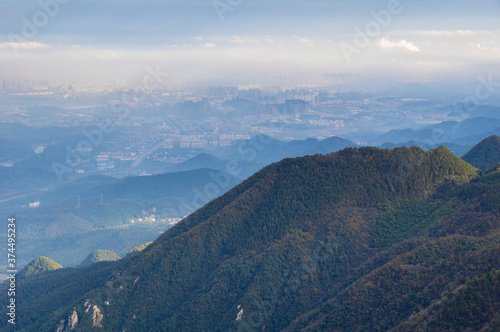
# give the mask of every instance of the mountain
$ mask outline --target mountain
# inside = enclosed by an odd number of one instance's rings
[[[179,164],[172,166],[167,169],[168,172],[181,172],[193,170],[206,168],[211,169],[222,170],[226,167],[227,161],[215,157],[209,154],[205,153],[201,153],[193,158]]]
[[[89,254],[79,266],[80,267],[88,266],[97,262],[108,261],[116,261],[121,259],[122,258],[113,252],[108,250],[96,250]]]
[[[104,249],[113,251],[124,256],[131,248],[156,239],[160,233],[172,226],[172,218],[182,218],[219,196],[238,184],[241,180],[223,171],[207,169],[199,169],[190,171],[119,179],[103,176],[94,176],[81,179],[59,187],[53,190],[39,193],[0,204],[0,215],[15,215],[19,220],[23,220],[23,231],[19,239],[23,244],[19,249],[20,257],[17,263],[22,266],[38,256],[49,256],[67,266],[76,266],[93,250]],[[40,201],[40,207],[30,208],[28,203]],[[7,254],[7,248],[0,248],[0,254]]]
[[[151,244],[154,242],[148,242],[146,243],[145,243],[129,251],[131,252],[128,253],[137,253],[142,251],[146,248]]]
[[[287,142],[278,140],[266,135],[261,134],[252,138],[213,152],[217,157],[228,160],[242,161],[242,166],[248,163],[254,166],[251,173],[243,172],[247,176],[251,175],[258,170],[271,163],[287,158],[309,155],[330,153],[338,151],[347,147],[356,147],[357,145],[351,141],[338,137],[332,137],[322,140],[311,138],[303,140],[294,140]]]
[[[33,277],[45,272],[60,269],[63,267],[61,265],[46,257],[40,256],[31,262],[22,269],[17,275],[19,279],[23,279]]]
[[[57,178],[53,172],[39,168],[7,167],[0,166],[0,182],[2,185],[0,189],[0,203],[10,200],[14,197],[23,197],[38,191],[42,188],[47,188],[57,183],[58,183]]]
[[[68,331],[73,328],[84,331],[102,327],[102,331],[300,331],[356,331],[475,330],[494,331],[499,322],[500,300],[500,169],[482,173],[443,147],[427,151],[413,147],[387,150],[373,148],[345,149],[336,153],[283,160],[268,166],[222,196],[212,201],[166,232],[140,253],[116,262],[98,264],[83,269],[61,271],[20,283],[18,297],[20,301],[18,329]]]
[[[500,119],[496,118],[480,117],[476,117],[466,119],[460,122],[452,121],[448,121],[415,130],[411,129],[396,130],[392,130],[386,133],[369,138],[370,144],[380,145],[387,143],[402,143],[410,141],[415,141],[434,146],[437,144],[447,144],[451,143],[461,145],[473,145],[485,138],[492,135],[500,133]]]
[[[56,236],[64,234],[79,234],[83,231],[125,225],[130,225],[131,218],[141,218],[145,211],[160,217],[182,217],[200,207],[212,199],[222,194],[241,181],[224,172],[208,169],[199,169],[191,171],[148,176],[130,177],[119,179],[103,177],[75,181],[70,184],[42,194],[35,195],[9,202],[8,206],[0,207],[7,214],[16,215],[26,220],[24,235],[28,237],[51,236]],[[40,207],[36,209],[27,209],[28,202],[40,201]]]
[[[234,177],[244,179],[252,175],[269,164],[285,158],[298,157],[308,155],[331,153],[347,147],[356,147],[356,144],[348,140],[338,137],[331,137],[323,140],[319,140],[311,138],[303,140],[295,140],[287,142],[278,140],[266,135],[260,134],[248,140],[243,140],[231,146],[217,149],[210,152],[214,155],[204,153],[200,154],[184,162],[170,167],[165,171],[170,172],[186,171],[204,168],[209,168],[231,173]]]
[[[404,143],[387,143],[377,146],[380,148],[387,148],[392,149],[398,147],[407,147],[416,146],[426,150],[437,148],[440,146],[445,146],[457,156],[463,156],[466,152],[470,150],[471,146],[464,146],[453,143],[445,143],[441,145],[439,144],[431,145],[418,141],[409,141]]]
[[[416,146],[421,148],[425,150],[428,150],[432,148],[433,147],[429,145],[421,142],[415,141],[408,141],[410,142],[402,143],[386,143],[379,146],[377,147],[384,149],[393,149],[397,147],[407,147]]]
[[[484,170],[488,170],[493,168],[500,163],[500,136],[493,135],[485,139],[478,144],[474,147],[462,157],[462,159],[474,166],[480,169]]]

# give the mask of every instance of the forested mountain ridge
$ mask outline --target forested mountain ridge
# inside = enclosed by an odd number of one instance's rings
[[[41,256],[37,258],[24,267],[16,276],[21,279],[25,278],[29,278],[45,272],[56,270],[62,268],[62,266],[56,262],[46,257]]]
[[[474,166],[480,169],[484,170],[488,170],[493,168],[500,163],[500,136],[493,135],[485,139],[475,146],[466,154],[462,158],[469,163]]]
[[[82,262],[78,267],[82,267],[90,265],[98,262],[107,261],[116,261],[122,259],[117,254],[111,251],[107,250],[95,250],[85,258]]]
[[[435,330],[494,328],[499,302],[498,276],[500,253],[500,169],[482,173],[444,148],[426,151],[413,147],[384,150],[374,148],[346,149],[336,153],[284,160],[267,167],[217,199],[207,204],[161,236],[141,253],[115,263],[102,263],[82,271],[82,281],[91,273],[98,274],[102,285],[73,286],[71,300],[56,303],[43,316],[37,315],[28,291],[36,289],[36,280],[24,283],[21,297],[36,319],[19,322],[17,329],[59,331],[69,330],[77,317],[76,330],[86,331],[99,328],[105,331],[185,331],[366,330],[414,330],[418,327],[435,326]],[[48,286],[60,291],[65,286],[54,278]],[[64,273],[56,271],[54,277],[64,278]],[[467,302],[464,306],[464,299],[481,299]]]

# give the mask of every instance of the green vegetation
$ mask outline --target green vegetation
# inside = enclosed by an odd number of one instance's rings
[[[466,161],[472,165],[482,170],[488,170],[492,169],[500,163],[500,136],[493,135],[485,139],[478,144],[474,147],[461,158]]]
[[[61,265],[46,257],[40,256],[31,262],[21,270],[18,274],[19,279],[25,278],[29,278],[40,274],[49,271],[57,270],[62,268]]]
[[[205,169],[184,172],[119,179],[104,177],[90,177],[32,197],[19,198],[10,207],[11,201],[0,205],[0,215],[14,215],[22,222],[22,240],[26,244],[19,247],[20,267],[41,255],[49,256],[66,266],[76,266],[92,251],[98,249],[112,250],[123,257],[133,247],[156,239],[160,233],[168,229],[170,225],[166,218],[181,218],[195,210],[197,206],[206,202],[201,198],[196,199],[195,189],[203,193],[205,185],[214,183],[214,170]],[[214,196],[222,194],[241,181],[227,174],[227,186],[225,177],[222,186],[218,186]],[[26,208],[27,203],[36,201],[42,202],[39,208]],[[6,247],[0,247],[0,254],[7,255]],[[155,221],[146,220],[153,215]],[[144,221],[137,222],[138,218]]]
[[[134,249],[130,250],[130,253],[134,253],[143,251],[146,248],[151,244],[154,242],[148,242],[146,243],[145,243],[137,247],[134,247]]]
[[[78,266],[81,267],[87,266],[97,262],[108,261],[116,261],[121,259],[122,258],[113,252],[108,250],[95,250],[85,258],[81,264]]]
[[[81,269],[67,269],[50,272],[50,281],[41,276],[22,283],[19,310],[23,312],[17,330],[53,330],[72,315],[79,317],[77,329],[84,331],[99,330],[95,325],[96,307],[102,315],[101,331],[351,331],[480,330],[486,327],[494,331],[499,325],[500,291],[499,286],[500,260],[500,169],[482,173],[444,148],[426,151],[413,147],[384,150],[372,148],[346,149],[337,153],[284,160],[267,167],[217,199],[209,203],[169,230],[140,252],[113,263],[103,262]],[[40,303],[51,303],[40,309]]]
[[[81,263],[88,255],[91,252],[98,249],[103,249],[112,251],[123,258],[131,249],[144,243],[155,240],[162,233],[172,226],[165,223],[158,223],[156,224],[137,224],[127,228],[93,230],[88,232],[82,232],[82,234],[74,234],[45,238],[18,238],[18,247],[23,248],[22,253],[19,257],[18,264],[23,266],[29,263],[29,258],[34,256],[38,253],[42,252],[46,255],[50,255],[51,258],[66,267],[74,267]]]

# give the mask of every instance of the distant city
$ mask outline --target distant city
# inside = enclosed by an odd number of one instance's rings
[[[82,157],[72,165],[74,173],[81,175],[99,173],[120,177],[132,174],[146,175],[161,172],[166,166],[177,164],[191,158],[200,152],[228,146],[260,134],[265,134],[284,141],[304,139],[314,137],[320,139],[335,136],[347,137],[358,144],[366,144],[358,133],[387,131],[391,129],[430,125],[454,119],[454,115],[444,106],[460,101],[447,98],[439,100],[401,96],[391,96],[372,88],[357,93],[341,87],[341,83],[352,83],[358,79],[353,75],[328,75],[329,79],[336,84],[328,86],[294,87],[259,85],[248,86],[211,86],[204,88],[173,89],[159,86],[149,89],[142,86],[135,88],[122,81],[107,85],[54,85],[46,81],[30,81],[6,80],[0,81],[0,109],[3,123],[16,123],[35,128],[51,127],[74,128],[79,133],[88,136],[88,140],[67,145],[68,153]],[[54,141],[41,141],[31,147],[36,154],[42,154],[46,148],[61,143]],[[0,165],[10,167],[17,161],[0,156]],[[100,123],[106,123],[107,131],[99,131]]]

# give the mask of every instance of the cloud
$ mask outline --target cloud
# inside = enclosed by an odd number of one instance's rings
[[[394,42],[384,38],[377,40],[376,45],[385,50],[393,49],[397,48],[404,49],[411,52],[416,53],[417,53],[421,52],[420,48],[416,46],[412,43],[405,40],[401,40],[397,42]]]
[[[207,48],[216,48],[217,46],[217,44],[213,43],[206,43],[202,45],[202,47]]]
[[[13,42],[3,42],[5,43],[0,43],[0,49],[6,49],[29,50],[44,49],[49,47],[48,45],[36,42],[23,42],[19,43]]]
[[[444,37],[465,36],[473,36],[490,34],[492,33],[491,31],[475,30],[429,30],[427,31],[416,31],[417,35],[433,37]]]
[[[101,58],[105,60],[114,60],[118,59],[119,56],[114,52],[112,51],[106,51],[101,54]]]
[[[298,42],[299,41],[304,44],[311,47],[315,46],[315,45],[314,41],[308,38],[298,38]]]
[[[489,48],[483,47],[479,42],[477,45],[476,43],[476,48],[479,50],[487,51],[488,49]]]

